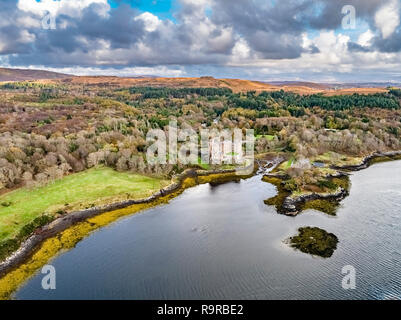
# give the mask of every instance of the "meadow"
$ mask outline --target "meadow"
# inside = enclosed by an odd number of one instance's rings
[[[120,200],[145,198],[169,184],[169,180],[161,179],[125,172],[118,172],[110,168],[104,167],[97,167],[78,173],[72,174],[49,183],[44,186],[31,188],[25,187],[7,193],[0,196],[0,243],[5,240],[15,237],[20,233],[23,227],[39,217],[45,215],[52,218],[63,213],[83,209],[115,202]]]

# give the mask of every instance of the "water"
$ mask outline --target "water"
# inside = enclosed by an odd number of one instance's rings
[[[310,210],[294,218],[277,214],[274,208],[265,205],[262,201],[276,194],[275,187],[260,180],[260,176],[236,183],[229,183],[215,187],[203,185],[187,190],[180,196],[169,203],[120,220],[95,232],[81,242],[73,249],[57,257],[49,263],[55,266],[57,273],[57,290],[45,291],[40,287],[43,275],[39,273],[27,282],[16,294],[17,299],[401,299],[401,161],[377,164],[368,169],[353,174],[351,195],[343,201],[336,218]],[[313,257],[290,248],[282,241],[296,233],[297,228],[303,226],[317,226],[337,235],[340,242],[333,256],[328,259]],[[356,290],[344,290],[341,285],[342,276],[341,270],[344,265],[353,265],[356,270]]]
[[[325,163],[321,162],[316,162],[318,161],[314,162],[313,161],[313,166],[320,168],[321,168],[325,167]]]

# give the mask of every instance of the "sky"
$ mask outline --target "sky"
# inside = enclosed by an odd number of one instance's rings
[[[49,70],[79,75],[105,75],[132,76],[151,75],[169,77],[213,76],[217,78],[237,78],[268,81],[363,82],[401,82],[401,0],[147,0],[2,0],[0,14],[0,66]]]

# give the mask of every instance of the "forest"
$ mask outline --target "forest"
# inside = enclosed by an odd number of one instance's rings
[[[274,152],[286,152],[297,160],[315,157],[330,152],[355,156],[362,156],[377,151],[400,150],[401,114],[400,107],[401,89],[390,88],[385,94],[361,95],[357,94],[337,96],[311,95],[300,95],[283,91],[233,93],[229,88],[202,88],[128,87],[109,88],[99,85],[49,84],[29,81],[2,84],[0,88],[0,193],[22,186],[34,187],[76,172],[102,165],[124,172],[128,171],[155,176],[170,177],[186,168],[182,165],[147,165],[145,155],[147,147],[146,134],[150,128],[159,128],[165,130],[170,120],[177,120],[180,128],[213,128],[220,129],[229,128],[254,129],[256,138],[255,152],[259,153]]]

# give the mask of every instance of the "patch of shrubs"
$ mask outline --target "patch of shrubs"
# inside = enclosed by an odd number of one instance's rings
[[[333,181],[329,180],[319,180],[317,184],[319,187],[319,188],[323,189],[326,188],[330,190],[334,190],[337,189],[337,186]]]
[[[8,239],[0,242],[0,261],[4,260],[7,257],[18,249],[23,241],[24,241],[37,229],[44,226],[49,223],[53,221],[53,216],[43,215],[36,218],[31,222],[24,226],[16,237],[12,239]]]
[[[12,202],[6,201],[8,202],[3,202],[2,201],[1,206],[6,207],[10,207],[12,204]]]
[[[298,229],[299,234],[291,238],[290,239],[290,245],[295,248],[305,253],[320,256],[326,258],[331,257],[337,248],[338,238],[333,233],[329,233],[322,229],[315,227],[302,227]]]

